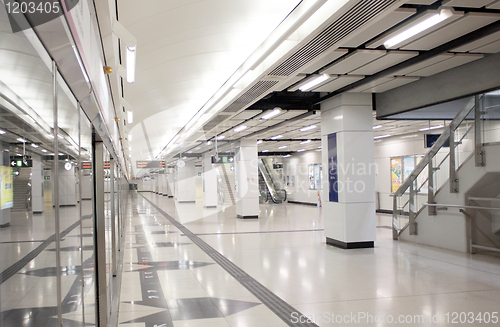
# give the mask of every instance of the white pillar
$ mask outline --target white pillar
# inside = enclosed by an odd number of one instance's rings
[[[217,207],[217,199],[218,199],[216,166],[212,164],[211,157],[211,153],[204,153],[202,160],[202,168],[203,198],[203,204],[205,208],[212,208]]]
[[[181,203],[196,202],[196,180],[195,161],[183,161],[179,160],[177,170],[177,190],[175,195],[178,202]]]
[[[237,199],[236,204],[236,212],[238,218],[258,218],[259,212],[258,170],[258,150],[256,140],[244,140],[240,141],[236,148],[235,159],[235,171],[236,195]]]
[[[374,160],[373,117],[371,94],[344,93],[326,101],[321,104],[322,161],[324,169],[324,193],[322,214],[325,224],[325,234],[328,244],[348,249],[373,247],[376,235],[375,202],[375,178],[376,168]]]
[[[44,209],[43,183],[44,179],[43,178],[43,170],[41,160],[39,156],[32,156],[32,175],[31,179],[32,193],[32,209],[33,213],[43,213]]]
[[[160,175],[162,180],[161,181],[162,189],[161,187],[162,194],[163,196],[167,196],[169,195],[168,190],[168,176],[166,172],[164,172],[164,173]]]

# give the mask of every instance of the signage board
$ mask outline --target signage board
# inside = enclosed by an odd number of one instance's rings
[[[32,160],[30,159],[24,159],[23,161],[22,157],[11,157],[10,162],[10,167],[19,167],[17,168],[26,167],[32,167]]]
[[[82,163],[81,161],[81,168],[84,169],[92,169],[92,163],[87,161],[83,161]]]
[[[149,161],[143,160],[145,161],[136,161],[136,168],[148,168],[152,169],[159,168],[165,168],[165,161]]]
[[[277,163],[273,164],[273,169],[283,169],[284,167],[283,163]]]

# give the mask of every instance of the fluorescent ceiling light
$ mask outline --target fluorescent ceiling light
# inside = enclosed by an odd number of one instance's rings
[[[287,146],[280,146],[279,149],[283,149],[287,148]]]
[[[373,126],[374,131],[376,129],[382,128],[381,127],[383,126],[379,125],[375,125],[377,126]]]
[[[442,9],[439,14],[434,15],[427,19],[417,24],[412,27],[407,29],[390,39],[385,42],[384,45],[386,48],[390,48],[428,29],[442,22],[453,15],[452,11],[448,9]]]
[[[5,131],[1,130],[0,131],[0,135],[2,135],[6,133]]]
[[[17,141],[24,143],[27,141],[22,138],[17,138]]]
[[[237,133],[242,131],[246,129],[248,127],[244,125],[242,125],[234,129],[234,132]]]
[[[129,140],[127,141],[132,141],[132,136],[130,133],[127,138]]]
[[[211,145],[211,141],[208,141],[206,144],[206,146],[210,146]]]
[[[269,151],[270,150],[263,150],[262,153],[265,153]]]
[[[126,62],[127,68],[126,66],[127,78],[127,82],[132,84],[135,80],[135,76],[136,56],[136,47],[134,46],[132,47],[127,47],[126,56]]]
[[[279,108],[275,108],[274,110],[268,113],[261,117],[261,119],[270,119],[280,114],[281,113],[281,109]]]
[[[128,151],[132,151],[132,147],[130,145],[128,149],[130,150]]]
[[[217,137],[217,140],[221,140],[225,138],[225,136],[223,135],[221,135]]]
[[[128,124],[132,124],[133,122],[133,112],[129,110],[128,112],[127,110],[127,122]]]
[[[308,141],[304,141],[300,143],[301,145],[310,143],[312,141],[310,140],[306,140]]]
[[[306,91],[316,86],[330,78],[331,77],[327,74],[323,74],[318,77],[308,82],[300,87],[299,86],[299,90],[304,91]]]
[[[283,156],[283,158],[287,158],[291,156],[290,154]]]
[[[374,137],[374,139],[378,139],[390,137],[392,135],[386,134],[384,135],[382,135]]]
[[[30,145],[34,148],[38,148],[39,146],[33,143],[33,144]]]
[[[202,147],[198,146],[194,149],[196,150],[200,150],[201,148]]]
[[[304,149],[299,149],[301,150],[297,150],[297,152],[304,152],[306,150]]]
[[[319,146],[318,149],[322,149],[322,146]]]
[[[413,138],[418,136],[418,134],[414,134],[414,135],[403,136],[400,138],[404,139],[409,138]]]
[[[186,153],[191,154],[193,153],[193,151],[189,151]]]
[[[44,149],[40,150],[45,153],[48,152],[48,151]]]
[[[439,126],[434,126],[420,129],[419,131],[426,131],[431,130],[438,129],[443,127],[443,125],[437,125]]]
[[[278,135],[270,138],[272,139],[270,140],[274,140],[279,139],[283,137],[282,135]]]
[[[257,143],[257,144],[261,144],[264,142],[262,140],[258,140]]]
[[[309,125],[311,126],[305,127],[299,130],[302,132],[308,131],[316,128],[318,126],[314,125]]]

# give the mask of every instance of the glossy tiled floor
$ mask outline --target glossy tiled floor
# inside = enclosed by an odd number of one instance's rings
[[[259,220],[241,220],[236,218],[234,207],[205,210],[200,203],[175,205],[172,199],[148,193],[139,193],[130,202],[134,212],[127,224],[119,322],[123,326],[285,326],[309,318],[319,326],[340,325],[386,325],[392,320],[403,319],[405,325],[431,326],[450,325],[455,313],[475,313],[475,319],[466,325],[471,326],[480,325],[477,314],[489,313],[491,326],[500,309],[500,261],[495,257],[463,254],[391,240],[390,216],[377,215],[377,241],[374,249],[342,250],[325,244],[320,208],[309,206],[287,204],[281,205],[261,205]],[[285,319],[280,318],[220,265],[149,203],[145,198],[149,200],[269,290],[298,311]]]

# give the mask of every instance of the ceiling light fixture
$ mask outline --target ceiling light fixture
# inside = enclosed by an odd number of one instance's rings
[[[127,112],[127,122],[128,124],[132,124],[133,122],[133,112],[129,110]]]
[[[279,149],[283,149],[287,148],[287,146],[280,146]]]
[[[258,140],[257,143],[257,145],[261,144],[264,142],[262,140]]]
[[[130,133],[127,138],[129,140],[127,141],[132,141],[132,136]]]
[[[280,114],[281,112],[281,108],[275,108],[274,110],[268,113],[261,117],[261,119],[263,119],[267,120],[272,118]]]
[[[283,158],[287,158],[291,156],[290,154],[283,156]]]
[[[244,125],[242,125],[234,129],[234,132],[237,133],[242,131],[246,129],[248,127]]]
[[[426,131],[431,130],[438,129],[443,127],[443,125],[437,125],[439,126],[434,126],[420,129],[419,131]]]
[[[387,48],[390,48],[428,29],[442,22],[452,16],[453,16],[453,12],[449,9],[442,9],[439,14],[434,15],[427,19],[407,29],[386,41],[383,45]]]
[[[127,82],[132,84],[135,80],[135,76],[136,56],[136,47],[134,46],[130,46],[132,47],[127,47],[126,56],[126,61],[127,69],[126,67],[127,75]]]
[[[273,137],[271,137],[271,140],[274,140],[279,139],[283,137],[282,135],[277,135]]]
[[[384,134],[386,135],[382,135],[374,137],[374,139],[378,139],[390,137],[392,135],[388,134]]]
[[[300,87],[299,88],[300,91],[306,91],[312,88],[329,79],[331,77],[327,74],[323,74],[319,76],[308,82]]]
[[[297,150],[297,152],[304,152],[306,150],[304,149],[299,149],[301,150]]]
[[[263,150],[262,153],[265,153],[269,151],[270,150]]]
[[[217,137],[217,140],[222,140],[226,137],[223,135],[221,135]]]
[[[381,125],[375,125],[377,126],[373,126],[374,131],[376,129],[378,129],[382,127],[382,125]]]
[[[316,128],[318,126],[314,125],[310,125],[310,126],[302,128],[303,129],[300,129],[301,132],[305,132]]]
[[[0,131],[0,135],[2,135],[6,133],[5,131],[1,130]]]
[[[33,144],[30,145],[34,148],[38,148],[39,146],[33,143]]]
[[[308,141],[304,141],[300,143],[302,145],[307,144],[311,142],[311,140],[306,140]]]
[[[17,141],[24,143],[27,141],[22,138],[17,138]]]
[[[40,150],[45,153],[48,152],[48,151],[44,149]]]

